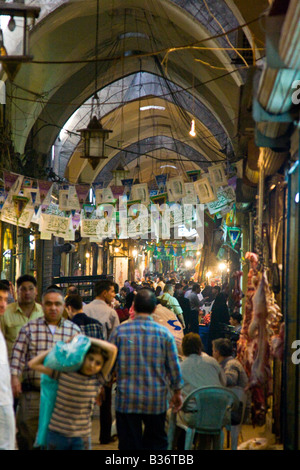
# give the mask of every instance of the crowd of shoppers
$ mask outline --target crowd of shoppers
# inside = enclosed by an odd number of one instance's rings
[[[66,292],[59,285],[51,285],[42,293],[41,302],[37,302],[37,282],[33,276],[23,275],[17,281],[16,298],[8,305],[8,299],[11,291],[7,283],[0,283],[0,449],[32,450],[37,447],[36,439],[40,417],[41,373],[47,375],[58,382],[58,391],[51,420],[48,429],[46,449],[90,449],[91,419],[95,402],[100,405],[100,444],[106,444],[113,440],[112,431],[112,391],[115,384],[115,412],[119,450],[135,449],[162,450],[167,449],[166,418],[168,413],[179,413],[184,399],[190,391],[200,386],[218,384],[222,386],[230,386],[238,373],[244,387],[247,380],[231,351],[228,356],[224,356],[224,351],[217,341],[224,336],[224,324],[229,325],[229,314],[225,295],[218,286],[201,288],[199,284],[173,276],[166,279],[161,276],[154,278],[149,277],[141,282],[125,282],[123,287],[109,280],[98,280],[94,286],[94,299],[88,303],[84,303],[77,286],[70,286]],[[43,363],[57,342],[69,343],[76,335],[83,335],[90,338],[91,345],[79,369],[71,372],[53,370]],[[199,329],[204,305],[209,302],[211,306],[209,345],[205,352],[199,333]],[[230,319],[238,334],[237,316]]]

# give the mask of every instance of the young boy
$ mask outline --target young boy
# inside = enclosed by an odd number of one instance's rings
[[[48,428],[47,441],[47,450],[91,450],[91,429],[92,423],[91,418],[95,401],[99,395],[102,384],[107,380],[114,363],[117,353],[117,348],[106,341],[93,338],[90,338],[91,342],[90,348],[86,354],[84,361],[79,371],[71,372],[59,372],[43,365],[43,362],[49,351],[44,352],[29,362],[29,367],[54,379],[58,380],[58,388],[54,408]]]

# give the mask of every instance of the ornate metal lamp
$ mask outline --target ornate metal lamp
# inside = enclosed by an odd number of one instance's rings
[[[87,127],[87,128],[78,130],[81,134],[81,138],[83,145],[83,153],[80,157],[88,160],[94,170],[98,165],[100,161],[107,158],[105,154],[105,141],[112,130],[104,129],[101,124],[97,117],[94,115],[91,119]]]
[[[120,184],[121,184],[120,182],[121,180],[127,178],[125,177],[129,174],[129,170],[126,170],[122,164],[121,162],[120,162],[117,167],[113,170],[111,172],[113,176],[115,185]]]
[[[0,61],[10,80],[13,81],[22,63],[33,61],[33,56],[29,55],[29,45],[28,34],[30,22],[33,24],[35,19],[38,18],[40,12],[40,8],[35,6],[29,6],[22,3],[8,3],[0,2],[0,16],[10,16],[10,21],[8,26],[11,32],[15,30],[15,22],[14,18],[17,17],[23,18],[23,36],[22,41],[23,45],[22,50],[22,54],[18,55],[8,55],[4,43],[3,32],[0,28]]]
[[[97,94],[98,86],[97,82],[98,70],[98,44],[99,22],[99,0],[97,0],[96,23],[95,53],[95,91],[92,100],[91,117],[87,128],[79,130],[81,134],[81,138],[83,145],[83,153],[81,157],[88,160],[94,171],[101,160],[108,158],[105,154],[105,141],[112,130],[104,129],[101,124],[100,119],[100,105],[99,98]],[[93,113],[95,108],[95,114]]]

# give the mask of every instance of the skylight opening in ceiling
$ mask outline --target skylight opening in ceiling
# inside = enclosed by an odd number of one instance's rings
[[[147,34],[138,32],[126,32],[128,33],[123,33],[118,36],[118,38],[119,40],[131,38],[141,38],[149,40],[149,36]]]

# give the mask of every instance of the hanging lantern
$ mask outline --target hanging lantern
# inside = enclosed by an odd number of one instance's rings
[[[116,185],[129,174],[129,170],[125,170],[122,164],[120,162],[116,169],[111,171],[112,174]]]
[[[105,154],[105,142],[107,139],[109,134],[112,130],[105,129],[104,130],[99,120],[94,115],[87,127],[87,128],[79,130],[83,144],[83,155],[80,157],[88,160],[94,170],[98,165],[101,160],[108,158]]]
[[[40,7],[26,5],[24,3],[10,3],[0,2],[0,16],[10,16],[10,20],[8,24],[8,29],[12,32],[15,30],[16,26],[23,28],[22,47],[22,53],[18,55],[9,55],[6,50],[4,43],[3,32],[1,28],[0,33],[0,61],[9,79],[13,81],[20,68],[21,64],[26,62],[30,62],[33,60],[33,56],[29,55],[29,51],[28,47],[29,43],[28,33],[30,25],[33,25],[36,18],[38,18],[40,11]],[[16,25],[15,17],[23,19],[22,25]]]

